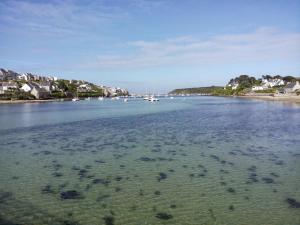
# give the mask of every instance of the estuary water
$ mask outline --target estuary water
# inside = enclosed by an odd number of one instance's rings
[[[140,99],[132,99],[127,102],[106,100],[100,101],[59,102],[34,104],[0,105],[0,224],[13,225],[113,225],[169,224],[176,225],[209,225],[213,224],[232,225],[300,225],[300,107],[286,104],[234,98],[200,97],[178,98],[171,99],[166,98],[154,103],[146,102]]]

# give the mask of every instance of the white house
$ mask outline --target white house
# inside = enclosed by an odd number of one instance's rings
[[[21,80],[23,80],[28,81],[29,77],[25,74],[20,74],[22,75],[18,75],[18,79]]]
[[[29,84],[26,83],[24,84],[23,85],[20,89],[24,91],[25,92],[30,92],[33,88],[33,86]]]
[[[17,84],[13,82],[3,82],[2,85],[2,90],[5,91],[9,90],[16,89],[18,88]]]
[[[226,86],[230,87],[234,90],[236,90],[239,85],[238,83],[231,83]]]
[[[39,84],[39,88],[45,89],[46,91],[50,92],[51,86],[50,82],[40,82]]]
[[[285,89],[284,89],[286,93],[289,93],[294,92],[298,90],[300,90],[300,86],[299,81],[298,81],[291,83],[287,84]]]
[[[279,78],[275,78],[271,79],[262,79],[262,86],[269,87],[280,86],[285,84],[283,80]]]
[[[267,88],[264,86],[253,86],[252,89],[252,91],[264,90]]]
[[[77,91],[80,92],[90,92],[92,89],[90,85],[88,84],[82,84],[78,86]]]

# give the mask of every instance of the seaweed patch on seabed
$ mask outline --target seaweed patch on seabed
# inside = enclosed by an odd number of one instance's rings
[[[84,197],[77,191],[75,190],[67,190],[69,191],[61,192],[60,194],[60,198],[64,200],[71,199],[80,199]]]
[[[147,162],[151,162],[156,161],[156,159],[148,157],[140,157],[139,160],[142,161]]]
[[[105,225],[114,225],[114,217],[112,216],[107,216],[103,217],[103,219],[105,223]]]
[[[41,193],[44,194],[55,194],[56,192],[55,191],[51,185],[47,185],[45,186],[41,189]]]
[[[290,208],[300,208],[300,202],[299,202],[296,200],[292,198],[287,198],[286,201],[288,203]]]
[[[105,179],[99,178],[95,179],[94,178],[92,182],[94,183],[92,184],[102,184],[106,186],[112,182],[107,178]]]
[[[270,183],[274,183],[274,180],[271,178],[267,177],[263,177],[262,179],[265,183],[270,184]]]
[[[174,217],[172,215],[167,213],[161,212],[159,213],[157,213],[155,217],[159,219],[166,220],[172,219]]]
[[[162,172],[160,172],[158,178],[156,179],[160,182],[162,180],[167,179],[167,174],[166,174]]]
[[[0,195],[0,204],[3,204],[8,200],[13,198],[13,193],[11,192],[2,192],[1,190]]]
[[[230,188],[227,189],[227,192],[234,194],[236,193],[235,189],[234,189],[230,187]]]

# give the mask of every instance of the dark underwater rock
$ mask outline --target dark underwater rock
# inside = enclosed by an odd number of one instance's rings
[[[269,184],[270,183],[274,183],[274,180],[271,178],[267,177],[263,177],[262,179],[264,182]]]
[[[170,207],[171,208],[173,209],[177,207],[175,204],[171,204]]]
[[[160,195],[162,193],[159,191],[155,191],[154,194],[156,195]]]
[[[0,204],[5,202],[7,200],[13,197],[13,193],[11,192],[0,192]]]
[[[110,182],[110,180],[98,178],[96,179],[95,179],[92,181],[94,185],[95,184],[101,184],[108,185]]]
[[[22,225],[18,223],[15,223],[11,221],[6,220],[0,217],[0,225]]]
[[[153,158],[145,157],[140,157],[139,160],[146,162],[153,161],[157,161]]]
[[[220,158],[217,156],[213,154],[211,155],[209,156],[217,161],[220,161]]]
[[[80,193],[78,191],[74,190],[68,190],[70,191],[60,192],[62,193],[60,195],[61,199],[67,200],[65,199],[80,199],[81,197]]]
[[[257,168],[256,166],[252,165],[252,166],[248,168],[248,171],[255,172]]]
[[[226,190],[230,193],[235,193],[235,189],[234,189],[230,187],[231,188],[229,188]]]
[[[161,182],[159,181],[163,180],[167,178],[167,174],[166,174],[162,172],[159,173],[158,181]]]
[[[300,202],[299,202],[296,200],[292,198],[287,198],[286,200],[289,205],[290,208],[300,208]]]
[[[158,213],[156,214],[156,218],[158,218],[164,220],[168,220],[173,218],[174,217],[170,214],[165,213],[161,212],[162,213]]]
[[[114,217],[110,216],[107,216],[103,217],[103,219],[105,223],[105,225],[114,225]]]

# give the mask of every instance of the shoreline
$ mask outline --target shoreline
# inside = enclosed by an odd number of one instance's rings
[[[253,95],[250,95],[246,96],[236,96],[240,98],[253,99],[261,100],[277,102],[292,103],[300,104],[300,96],[265,96]]]
[[[261,95],[245,95],[243,96],[214,96],[217,97],[233,97],[238,98],[253,99],[260,100],[277,102],[294,103],[298,105],[300,105],[300,95],[298,96],[295,95],[291,96],[281,96]],[[3,104],[16,104],[35,103],[41,103],[58,102],[71,101],[71,99],[69,98],[64,98],[62,99],[46,99],[26,100],[0,100],[0,105]]]
[[[17,104],[34,103],[40,103],[57,102],[70,101],[70,99],[39,99],[41,100],[38,99],[34,100],[0,100],[0,104]]]

